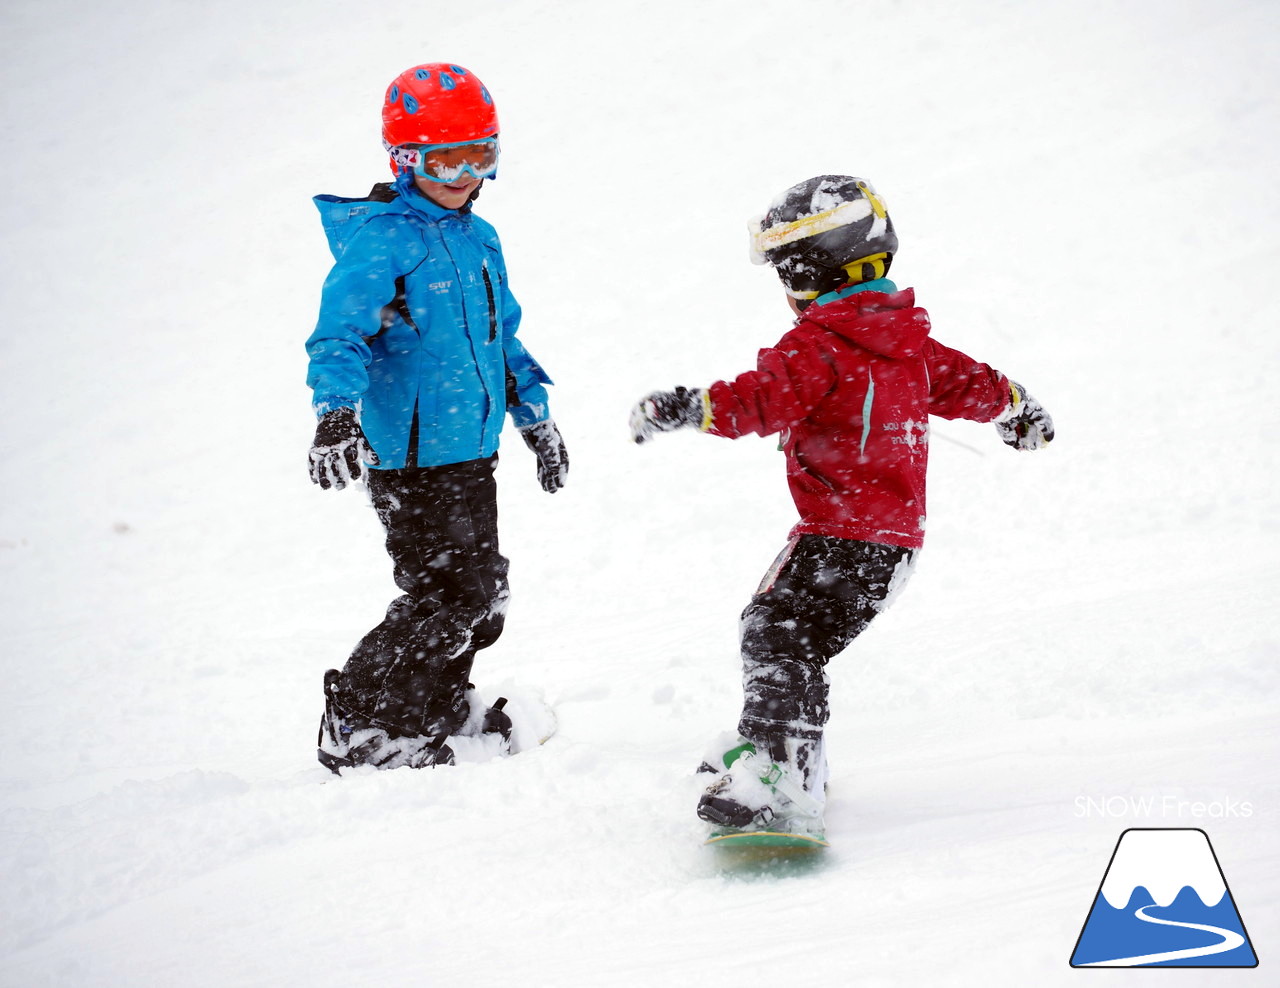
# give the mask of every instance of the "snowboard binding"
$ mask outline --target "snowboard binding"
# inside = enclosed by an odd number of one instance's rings
[[[325,710],[322,715],[318,737],[317,758],[330,771],[340,775],[342,769],[367,764],[379,769],[406,767],[421,768],[455,764],[454,752],[446,743],[448,734],[432,736],[407,735],[364,716],[344,710],[338,702],[337,682],[341,674],[334,668],[325,673]]]
[[[338,684],[342,673],[332,668],[325,673],[325,710],[322,716],[318,738],[317,759],[331,771],[340,775],[342,769],[368,764],[378,769],[422,768],[456,764],[455,751],[445,742],[455,734],[459,739],[486,736],[497,738],[498,754],[509,755],[515,726],[505,708],[508,699],[499,696],[491,706],[484,706],[478,691],[469,683],[454,705],[459,712],[459,725],[456,731],[440,731],[431,735],[408,734],[387,724],[345,709],[340,702]]]
[[[697,808],[698,817],[718,828],[731,831],[746,831],[779,828],[787,830],[821,831],[825,798],[825,761],[821,752],[821,743],[798,739],[778,739],[767,753],[758,752],[755,742],[739,737],[738,742],[715,761],[723,765],[721,770],[709,758],[698,770],[723,773],[702,793]]]

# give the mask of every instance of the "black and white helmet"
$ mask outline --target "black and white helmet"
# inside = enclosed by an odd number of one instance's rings
[[[788,293],[798,300],[811,300],[848,282],[858,282],[884,276],[899,243],[884,203],[867,180],[850,176],[820,175],[795,185],[774,200],[767,213],[751,223],[751,256],[754,263],[774,265]]]

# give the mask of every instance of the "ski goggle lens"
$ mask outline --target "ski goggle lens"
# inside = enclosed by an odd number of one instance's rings
[[[478,178],[488,177],[496,171],[499,157],[499,143],[496,137],[487,140],[438,145],[417,145],[403,146],[393,149],[393,155],[399,163],[412,168],[415,174],[434,182],[445,183],[455,182],[465,174]]]

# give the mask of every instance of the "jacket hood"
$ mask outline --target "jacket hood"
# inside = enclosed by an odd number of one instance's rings
[[[397,212],[405,212],[397,197],[385,202],[370,197],[352,198],[329,195],[317,195],[312,199],[321,215],[321,220],[331,252],[336,260],[341,259],[355,234],[374,217]]]
[[[317,195],[312,199],[319,211],[330,249],[335,259],[341,258],[357,231],[375,217],[394,213],[405,214],[416,214],[430,221],[437,221],[450,214],[469,221],[471,214],[471,203],[467,203],[459,210],[449,209],[433,202],[421,194],[412,183],[411,179],[402,174],[393,183],[376,185],[367,196],[354,198],[331,195]]]
[[[812,324],[846,338],[861,348],[890,359],[908,359],[920,357],[930,332],[930,324],[926,311],[915,306],[914,290],[910,288],[889,293],[876,291],[859,291],[820,305],[811,306],[799,317],[798,326]]]

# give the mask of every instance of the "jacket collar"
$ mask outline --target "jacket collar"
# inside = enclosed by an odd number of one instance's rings
[[[435,223],[448,216],[454,216],[468,221],[471,216],[472,203],[468,201],[459,209],[450,209],[439,205],[422,194],[414,183],[412,172],[404,170],[396,176],[394,184],[402,201],[408,209]]]
[[[877,290],[875,281],[859,286],[862,290],[844,291],[823,296],[831,301],[805,308],[796,325],[814,325],[845,338],[861,348],[891,359],[914,358],[921,354],[930,330],[928,318],[924,310],[915,308],[914,289],[908,288],[890,294]]]
[[[840,290],[823,295],[815,300],[815,304],[820,305],[848,297],[854,294],[866,291],[873,291],[888,294],[893,294],[897,292],[897,285],[886,277],[856,284]]]

